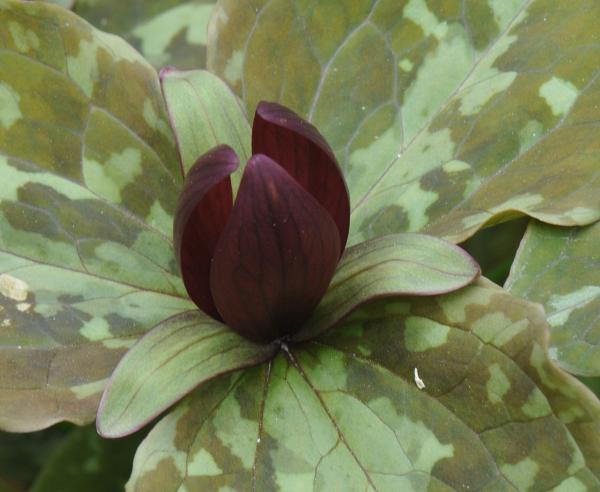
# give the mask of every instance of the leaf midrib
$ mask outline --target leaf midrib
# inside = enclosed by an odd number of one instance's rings
[[[38,265],[41,265],[92,277],[106,282],[130,288],[138,292],[148,292],[183,300],[187,300],[191,302],[189,298],[178,294],[165,292],[129,283],[124,281],[102,276],[88,271],[83,271],[62,265],[59,265],[36,259],[1,248],[0,247],[0,252],[30,261],[32,263],[31,267]],[[24,269],[25,265],[22,266]]]
[[[377,492],[378,489],[373,482],[368,471],[360,461],[352,448],[346,440],[344,435],[333,416],[330,412],[321,395],[316,389],[291,351],[287,350],[286,354],[290,365],[296,369],[318,400],[323,410],[326,414],[337,433],[339,441],[342,442],[362,472],[371,488]]]

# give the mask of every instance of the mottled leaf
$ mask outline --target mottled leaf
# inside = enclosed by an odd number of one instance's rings
[[[600,218],[600,194],[591,191],[598,186],[600,73],[597,62],[600,52],[599,1],[549,2],[545,0],[482,1],[364,0],[349,2],[310,0],[295,3],[286,0],[218,1],[209,30],[208,68],[224,78],[244,100],[250,115],[260,99],[280,101],[311,121],[326,137],[344,168],[353,204],[350,245],[365,238],[398,232],[424,230],[459,242],[487,223],[523,213],[560,225],[588,224]]]
[[[240,102],[223,81],[209,72],[201,70],[189,71],[179,71],[171,69],[165,69],[160,73],[161,83],[172,127],[174,131],[184,171],[187,172],[201,156],[218,145],[228,145],[234,149],[242,165],[232,176],[233,185],[236,190],[242,175],[244,166],[250,155],[250,126]]]
[[[514,294],[544,305],[550,330],[550,355],[559,365],[572,373],[589,376],[600,376],[600,224],[579,228],[563,228],[551,226],[532,221],[522,242],[505,287]]]
[[[198,311],[191,311],[160,324],[141,339],[122,359],[113,374],[103,396],[98,413],[97,427],[100,434],[106,437],[121,437],[136,431],[202,383],[224,373],[257,364],[271,357],[277,350],[276,345],[256,345],[241,337],[226,326]]]
[[[116,37],[95,30],[67,10],[48,4],[0,0],[0,428],[13,431],[31,431],[64,419],[79,423],[93,420],[105,381],[120,358],[139,336],[164,319],[195,307],[187,297],[178,273],[172,249],[172,221],[182,177],[155,70],[132,48]]]
[[[198,390],[156,425],[137,452],[128,491],[225,490],[343,490],[414,491],[429,490],[545,490],[572,491],[597,490],[600,485],[599,427],[600,404],[586,388],[550,363],[545,348],[546,325],[539,307],[511,296],[483,279],[478,284],[442,297],[383,300],[357,312],[341,326],[318,340],[284,350],[271,364],[216,380]]]
[[[192,0],[188,1],[174,0],[77,0],[74,11],[98,28],[121,36],[134,46],[157,68],[172,65],[182,69],[203,68],[205,64],[207,36],[207,26],[214,4],[214,0]]]
[[[348,249],[341,260],[326,294],[306,325],[293,339],[300,341],[311,338],[325,331],[341,320],[360,305],[378,298],[402,295],[433,295],[451,292],[471,283],[479,274],[479,267],[469,255],[459,248],[441,239],[420,234],[398,234],[366,241]]]
[[[45,463],[44,467],[30,490],[32,492],[100,492],[119,491],[123,489],[131,470],[131,464],[135,450],[143,438],[145,434],[136,434],[125,439],[113,440],[100,439],[93,426],[73,429],[56,448],[52,454]]]

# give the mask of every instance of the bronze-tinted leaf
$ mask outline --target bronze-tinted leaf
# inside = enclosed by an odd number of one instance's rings
[[[115,365],[134,341],[161,320],[193,308],[178,273],[172,245],[172,221],[183,179],[156,72],[135,50],[120,39],[96,30],[68,10],[49,4],[0,0],[0,428],[13,431],[32,431],[66,419],[80,424],[93,421],[101,393]]]
[[[270,364],[218,379],[195,392],[155,426],[138,450],[128,488],[129,492],[161,491],[230,489],[239,491],[340,490],[349,491],[527,491],[594,491],[600,488],[600,403],[587,389],[548,360],[545,341],[547,327],[541,310],[534,304],[516,298],[482,278],[478,283],[445,296],[385,299],[360,310],[326,335],[280,353]]]
[[[596,0],[574,0],[569,2],[477,0],[465,1],[385,0],[324,1],[308,0],[291,4],[289,0],[218,1],[209,27],[208,68],[226,80],[244,101],[250,114],[261,100],[278,101],[315,125],[328,141],[341,163],[351,196],[352,214],[349,244],[355,244],[367,238],[402,232],[426,232],[460,242],[485,225],[522,213],[558,225],[585,225],[600,219],[600,176],[598,172],[600,129],[600,77],[597,60],[600,56],[600,3]]]

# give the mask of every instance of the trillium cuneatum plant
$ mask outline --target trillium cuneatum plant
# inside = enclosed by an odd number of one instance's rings
[[[215,336],[229,339],[228,363],[215,372],[213,358],[224,354],[206,342],[200,347],[203,353],[190,358],[191,368],[205,367],[190,378],[168,371],[160,382],[154,380],[163,367],[139,373],[139,356],[148,356],[149,345],[162,352],[161,365],[167,353],[167,343],[161,344],[165,326],[151,330],[121,361],[104,393],[97,420],[99,433],[107,437],[120,436],[134,431],[200,384],[224,372],[258,364],[273,358],[282,347],[293,363],[288,344],[309,340],[334,326],[360,305],[381,297],[403,295],[435,295],[456,290],[474,281],[480,273],[477,263],[458,247],[434,237],[412,234],[389,236],[359,244],[345,254],[328,298],[326,292],[343,255],[349,231],[350,207],[349,195],[342,172],[330,147],[315,127],[278,103],[261,102],[257,107],[252,129],[252,155],[246,164],[234,200],[230,176],[241,164],[232,147],[220,145],[201,155],[188,172],[178,202],[173,229],[175,254],[189,297],[207,317],[203,327],[193,326],[197,338]],[[154,406],[148,403],[146,393],[159,390],[164,393]],[[327,318],[311,317],[321,300]],[[162,72],[162,78],[179,76],[170,69]],[[133,415],[131,401],[145,407]]]
[[[574,375],[593,387],[600,375],[600,274],[597,267],[600,226],[599,2],[404,0],[226,0],[162,1],[72,0],[39,2],[0,0],[0,430],[16,433],[38,431],[64,421],[83,426],[69,432],[31,488],[35,492],[110,490],[151,491],[447,491],[600,491],[600,402]],[[0,490],[5,486],[2,449],[8,435],[0,432]]]

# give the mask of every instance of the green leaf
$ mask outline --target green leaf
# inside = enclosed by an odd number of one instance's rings
[[[102,492],[123,490],[126,481],[131,471],[131,464],[135,450],[144,436],[138,434],[121,440],[106,440],[99,437],[92,426],[72,429],[49,458],[33,486],[30,492]]]
[[[41,0],[46,2],[55,4],[67,9],[72,9],[75,3],[75,0]]]
[[[483,279],[477,284],[443,297],[386,299],[358,311],[341,326],[317,340],[291,347],[268,365],[214,380],[196,391],[156,425],[137,451],[128,491],[225,490],[337,490],[342,483],[345,490],[409,491],[414,490],[582,490],[596,490],[599,486],[600,404],[586,388],[550,363],[545,350],[546,327],[542,311],[535,305],[513,297]],[[422,379],[426,387],[420,389],[415,382]]]
[[[140,0],[78,0],[73,10],[98,28],[121,36],[134,46],[157,68],[172,65],[182,69],[203,68],[205,64],[207,37],[207,26],[215,1],[211,0],[154,0],[150,1]]]
[[[218,145],[227,144],[235,150],[242,164],[232,176],[232,180],[235,186],[239,184],[245,163],[251,156],[250,140],[251,140],[250,126],[239,101],[223,81],[209,72],[201,70],[189,71],[163,70],[161,74],[161,83],[172,127],[174,131],[184,169],[187,172],[195,163],[199,157]]]
[[[597,66],[600,4],[593,0],[550,3],[538,0],[458,2],[427,2],[423,0],[359,0],[352,2],[310,0],[291,3],[287,0],[260,0],[249,2],[219,0],[209,28],[208,68],[224,78],[242,98],[250,115],[260,99],[280,101],[306,117],[325,135],[341,162],[350,187],[352,210],[350,245],[370,237],[405,231],[425,231],[457,241],[464,240],[485,224],[523,213],[559,225],[587,224],[600,219],[600,194],[590,191],[599,186],[597,141],[600,137],[598,100],[600,89]]]
[[[98,413],[97,427],[100,434],[106,437],[121,437],[136,431],[201,384],[221,374],[260,363],[272,357],[279,347],[275,345],[257,345],[241,337],[226,326],[196,310],[167,321],[153,329],[132,348],[117,366],[105,391]]]
[[[514,294],[544,305],[550,327],[550,354],[560,366],[575,374],[590,376],[600,376],[600,320],[598,316],[600,309],[600,272],[598,268],[600,246],[600,224],[579,228],[560,228],[532,221],[522,242],[505,287]]]
[[[433,295],[451,292],[471,283],[480,273],[478,266],[471,257],[458,247],[441,239],[420,234],[397,234],[367,241],[346,250],[339,264],[326,294],[303,330],[294,336],[294,340],[304,340],[312,338],[330,328],[359,306],[376,298],[404,295]]]
[[[172,249],[172,218],[183,179],[156,72],[134,49],[116,37],[99,32],[67,10],[48,4],[0,0],[0,257],[0,428],[12,431],[32,431],[65,419],[79,424],[93,421],[101,392],[116,363],[137,338],[160,321],[195,307],[188,298],[178,273]]]

